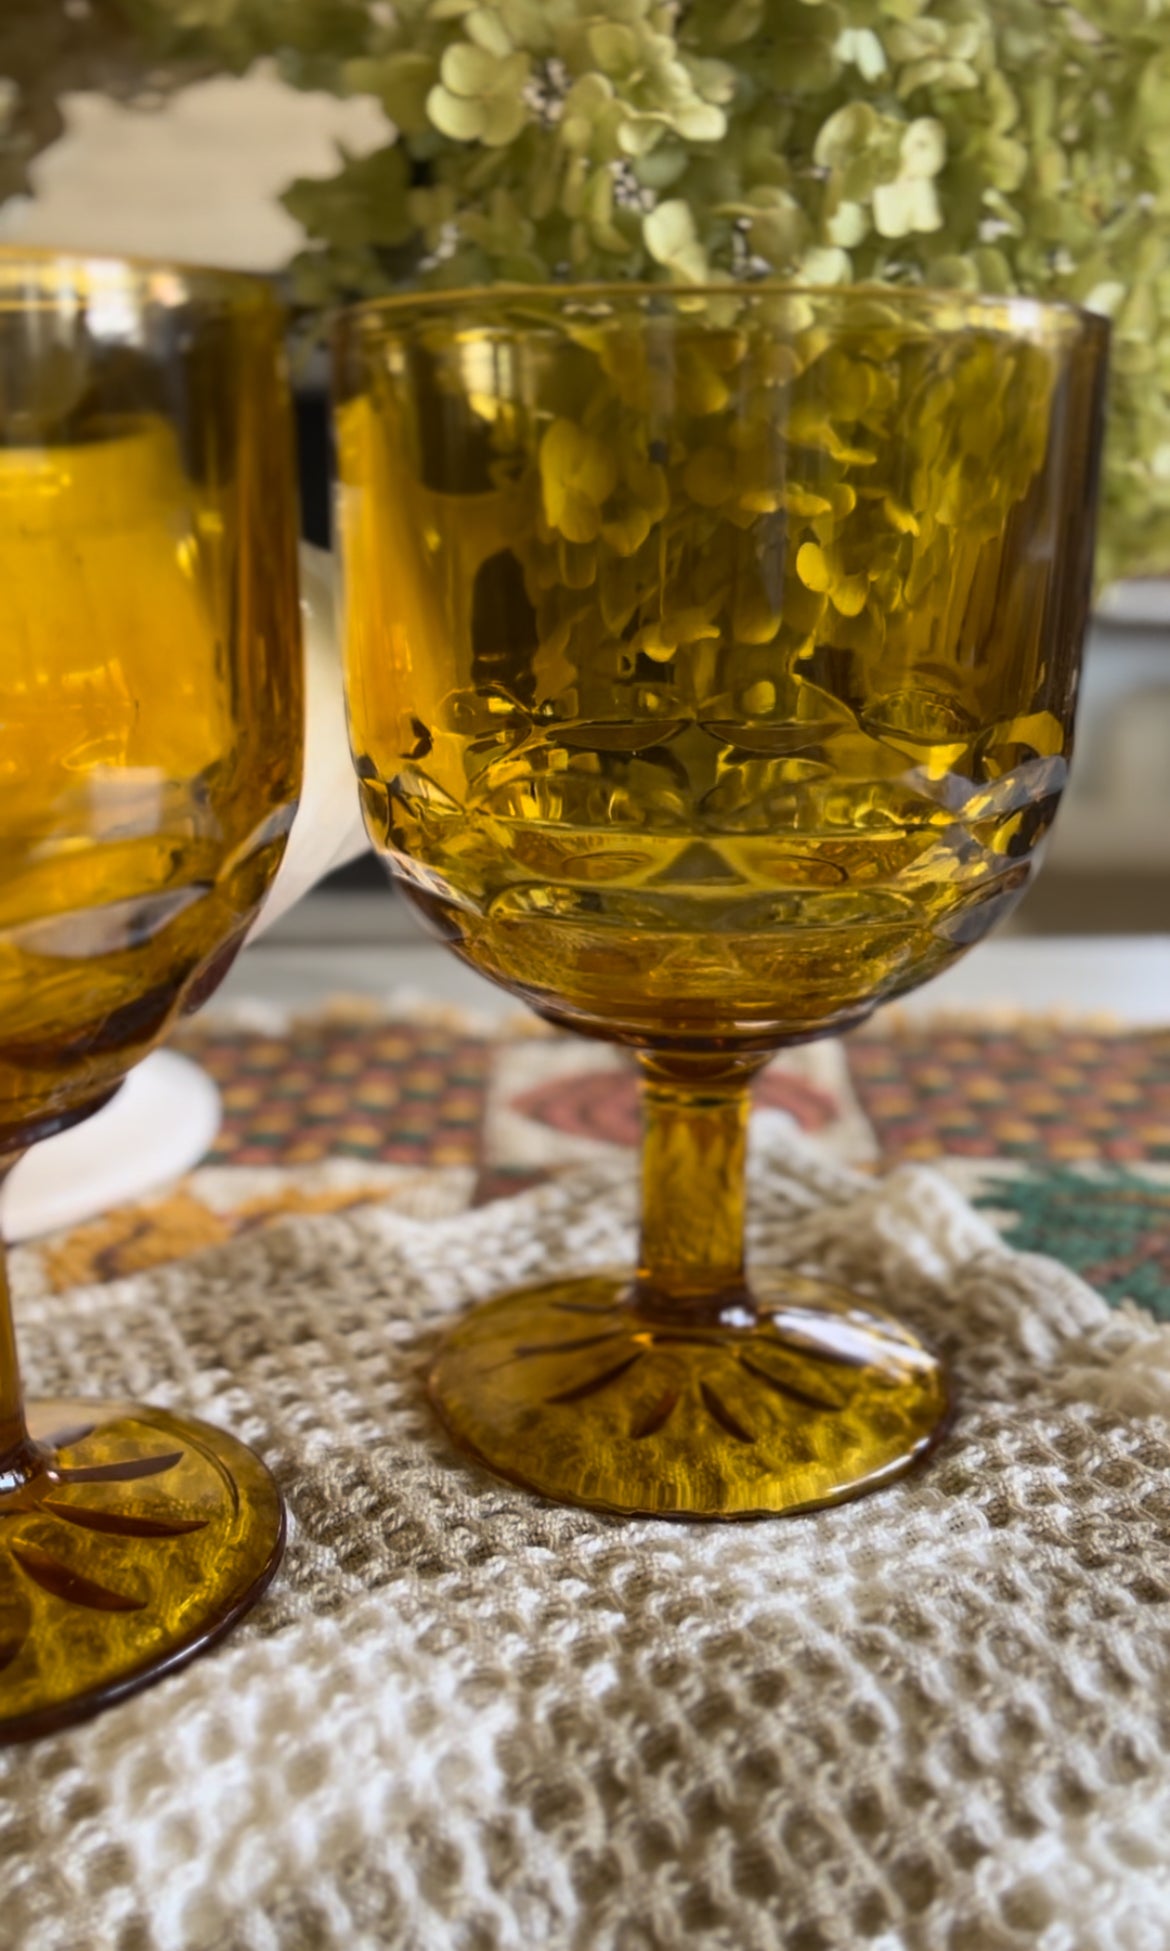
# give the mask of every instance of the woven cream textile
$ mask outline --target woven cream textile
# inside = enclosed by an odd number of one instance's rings
[[[1025,1951],[1166,1951],[1170,1943],[1170,1331],[1106,1304],[1054,1263],[1012,1253],[941,1175],[907,1168],[878,1184],[820,1156],[773,1113],[754,1126],[752,1253],[861,1285],[934,1336],[952,1361],[962,1401],[955,1431],[928,1469],[879,1495],[802,1520],[725,1526],[624,1522],[551,1507],[460,1462],[430,1417],[420,1381],[438,1329],[456,1310],[506,1284],[631,1255],[635,1201],[628,1161],[587,1165],[527,1195],[469,1212],[442,1178],[356,1216],[293,1219],[182,1264],[102,1288],[22,1297],[20,1324],[29,1391],[133,1393],[222,1422],[258,1446],[278,1472],[293,1521],[285,1568],[259,1608],[215,1653],[83,1727],[0,1756],[0,1945],[31,1951],[624,1951]]]

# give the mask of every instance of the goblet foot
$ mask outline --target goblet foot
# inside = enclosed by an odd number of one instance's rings
[[[502,1296],[473,1311],[446,1335],[428,1380],[431,1399],[456,1443],[495,1473],[554,1499],[617,1513],[719,1519],[793,1513],[847,1500],[891,1481],[928,1453],[944,1432],[949,1418],[949,1390],[941,1363],[910,1330],[844,1290],[786,1272],[754,1276],[743,1303],[696,1322],[668,1318],[638,1298],[628,1274],[568,1278]]]
[[[81,1719],[178,1667],[224,1634],[264,1590],[279,1563],[284,1541],[284,1514],[278,1491],[265,1465],[237,1439],[200,1421],[129,1404],[76,1401],[36,1403],[27,1415],[39,1467],[19,1488],[0,1495],[0,1743],[22,1740]]]

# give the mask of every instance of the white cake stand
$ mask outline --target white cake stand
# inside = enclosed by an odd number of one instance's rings
[[[0,1196],[0,1230],[7,1241],[17,1242],[81,1222],[117,1204],[138,1199],[192,1167],[206,1154],[222,1122],[220,1095],[213,1081],[190,1060],[166,1050],[148,1056],[129,1076],[111,1101],[92,1117],[35,1147],[16,1165]]]

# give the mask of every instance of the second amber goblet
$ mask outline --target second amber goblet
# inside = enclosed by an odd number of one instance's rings
[[[915,1334],[858,1297],[769,1266],[745,1269],[743,1167],[750,1079],[776,1048],[842,1029],[945,967],[990,928],[1021,894],[1067,776],[1089,577],[1107,328],[1072,308],[918,293],[761,288],[508,291],[387,301],[356,309],[340,328],[338,390],[351,732],[369,828],[410,899],[458,955],[557,1023],[629,1045],[641,1064],[646,1128],[639,1268],[558,1280],[494,1299],[451,1330],[431,1374],[431,1397],[458,1442],[497,1472],[559,1498],[617,1511],[723,1517],[799,1510],[850,1496],[899,1474],[935,1442],[949,1412],[942,1366]]]
[[[244,276],[146,264],[0,251],[0,1180],[28,1147],[91,1114],[180,1017],[214,989],[246,936],[279,866],[300,793],[303,730],[291,420],[283,370],[284,316],[265,283]],[[263,1590],[280,1558],[285,1520],[276,1486],[262,1462],[233,1435],[165,1409],[91,1399],[23,1404],[9,1301],[0,1255],[0,1742],[27,1738],[83,1716],[169,1670],[222,1635]]]

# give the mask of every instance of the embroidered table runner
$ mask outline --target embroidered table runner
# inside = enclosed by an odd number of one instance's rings
[[[0,1755],[0,1940],[35,1951],[269,1951],[400,1946],[406,1951],[663,1951],[700,1944],[728,1951],[999,1951],[1146,1951],[1170,1930],[1170,1326],[1170,1046],[1075,1026],[906,1028],[801,1053],[767,1074],[753,1133],[751,1252],[856,1284],[933,1336],[953,1364],[961,1402],[955,1430],[928,1468],[877,1496],[808,1519],[727,1527],[626,1522],[550,1507],[459,1460],[429,1415],[421,1379],[438,1333],[456,1310],[516,1279],[629,1258],[634,1244],[631,1089],[613,1055],[518,1025],[495,1030],[450,1016],[343,1011],[301,1023],[206,1021],[187,1042],[224,1088],[228,1114],[217,1155],[177,1189],[14,1256],[29,1392],[129,1394],[206,1415],[255,1444],[275,1468],[291,1512],[289,1553],[266,1599],[215,1653],[85,1726]],[[1022,1246],[1058,1249],[1105,1291]]]

